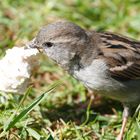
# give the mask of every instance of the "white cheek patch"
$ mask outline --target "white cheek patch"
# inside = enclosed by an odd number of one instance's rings
[[[50,49],[45,48],[45,50],[44,48],[46,55],[47,53],[47,56],[51,58],[54,57],[54,51],[53,51]]]
[[[64,49],[60,49],[60,47],[53,47],[51,48],[46,48],[45,51],[48,57],[52,59],[53,60],[55,60],[58,64],[63,65],[65,65],[67,62],[68,64],[68,62],[70,59],[70,52],[68,50]]]

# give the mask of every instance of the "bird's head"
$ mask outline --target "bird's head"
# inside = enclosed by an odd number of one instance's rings
[[[88,41],[88,37],[84,30],[78,26],[70,22],[66,21],[58,21],[42,28],[38,33],[35,39],[34,40],[33,46],[30,47],[42,48],[48,57],[52,59],[64,67],[66,67],[73,58],[76,55],[80,54],[86,45],[87,41]]]

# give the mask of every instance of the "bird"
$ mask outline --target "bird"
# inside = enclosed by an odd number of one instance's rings
[[[31,48],[35,48],[42,49],[47,56],[54,61],[76,79],[83,83],[83,85],[91,90],[95,91],[101,95],[121,102],[123,105],[124,110],[123,111],[122,127],[118,136],[117,140],[122,140],[127,122],[129,116],[132,108],[138,106],[140,102],[140,42],[122,35],[111,32],[104,32],[98,31],[86,30],[75,24],[69,21],[65,20],[60,20],[62,21],[57,21],[50,24],[41,28],[33,40],[30,46]]]

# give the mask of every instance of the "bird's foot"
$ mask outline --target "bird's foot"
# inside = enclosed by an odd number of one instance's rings
[[[123,137],[125,129],[127,122],[130,112],[130,108],[129,107],[124,105],[123,116],[123,120],[121,130],[116,140],[123,140]]]

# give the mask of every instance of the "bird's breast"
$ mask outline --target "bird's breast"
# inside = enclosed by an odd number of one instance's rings
[[[84,85],[92,89],[98,90],[102,90],[104,89],[108,90],[113,86],[114,88],[114,83],[111,78],[108,74],[108,67],[104,61],[105,60],[99,59],[95,59],[91,64],[91,65],[85,67],[78,70],[79,71],[74,71],[74,77],[84,83]]]
[[[112,78],[111,77],[108,73],[108,67],[106,63],[102,60],[96,60],[98,59],[94,60],[93,60],[92,64],[88,66],[75,71],[74,70],[73,76],[80,81],[87,87],[93,90],[94,92],[94,90],[99,93],[105,96],[118,100],[122,102],[133,102],[137,100],[140,101],[140,98],[138,98],[140,90],[140,87],[139,90],[136,86],[135,88],[132,86],[136,85],[136,83],[135,85],[132,80],[132,83],[124,83],[118,81]],[[137,84],[138,86],[140,83],[140,82],[137,82]],[[134,95],[136,96],[133,96]]]

